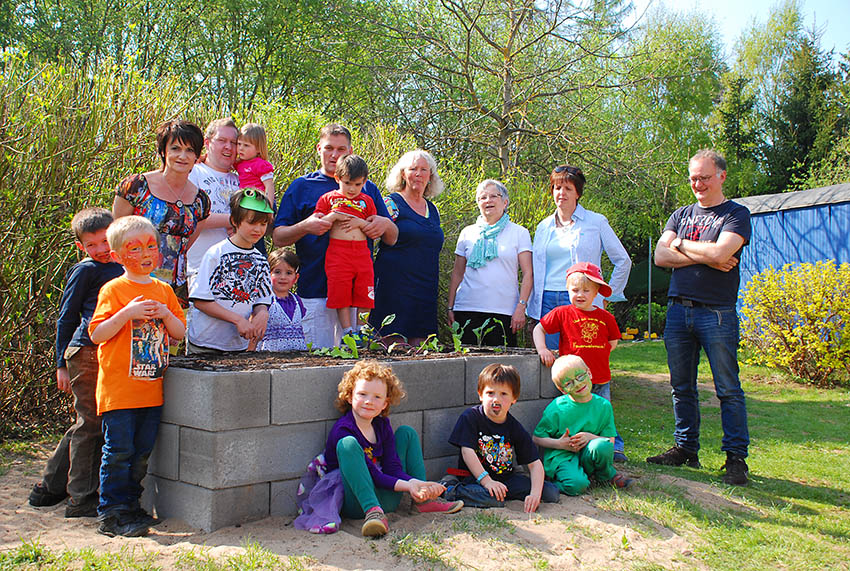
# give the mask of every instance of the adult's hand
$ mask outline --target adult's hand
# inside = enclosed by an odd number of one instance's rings
[[[391,245],[394,244],[398,236],[398,229],[391,219],[383,216],[376,216],[362,229],[365,235],[371,239],[383,238],[383,241]]]
[[[314,213],[299,223],[300,228],[307,234],[322,235],[329,231],[333,225],[333,221],[325,220],[321,215]]]

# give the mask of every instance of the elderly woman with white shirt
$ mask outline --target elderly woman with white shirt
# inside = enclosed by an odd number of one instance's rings
[[[566,270],[576,262],[590,262],[601,267],[601,255],[604,250],[614,267],[608,282],[612,289],[612,295],[607,298],[598,295],[593,304],[603,308],[603,301],[624,301],[623,291],[628,280],[631,264],[628,254],[610,226],[605,216],[585,209],[578,202],[583,193],[586,180],[580,168],[564,165],[555,168],[550,175],[550,189],[556,208],[554,213],[540,222],[536,228],[533,246],[534,287],[528,306],[528,316],[537,320],[559,305],[570,304],[566,284]],[[557,349],[559,335],[546,334],[546,346],[551,349]]]
[[[516,332],[526,323],[525,313],[533,282],[531,240],[527,229],[510,221],[506,211],[509,201],[507,188],[499,181],[489,179],[481,182],[476,189],[476,200],[480,213],[475,224],[465,227],[460,233],[455,251],[455,261],[450,280],[448,296],[448,323],[456,322],[464,326],[462,342],[468,344],[478,342],[473,329],[480,328],[489,318],[493,329],[482,339],[485,345],[496,346],[501,345],[516,346]],[[518,269],[522,270],[522,282],[518,290]]]

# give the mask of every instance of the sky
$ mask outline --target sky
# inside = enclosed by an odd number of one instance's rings
[[[632,0],[639,14],[643,12],[650,3],[652,7],[663,4],[668,8],[677,12],[704,11],[713,15],[723,36],[727,61],[731,63],[733,45],[744,30],[748,29],[755,19],[762,24],[766,21],[772,7],[781,3],[781,0]],[[834,48],[836,54],[850,52],[850,0],[799,0],[804,30],[809,30],[816,21],[817,29],[823,29],[821,47],[824,52]]]

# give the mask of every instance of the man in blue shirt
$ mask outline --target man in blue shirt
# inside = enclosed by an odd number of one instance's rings
[[[336,124],[328,124],[321,130],[317,150],[321,165],[320,170],[295,179],[289,186],[281,199],[274,225],[273,238],[275,248],[294,244],[301,263],[298,293],[305,305],[306,313],[302,321],[306,341],[314,347],[330,347],[337,345],[342,332],[338,320],[336,310],[327,308],[327,280],[324,267],[329,238],[327,233],[333,225],[314,213],[317,200],[327,192],[338,189],[338,184],[334,178],[337,161],[352,152],[350,132],[343,126]],[[398,229],[390,218],[382,197],[376,185],[368,180],[362,191],[373,199],[378,215],[362,230],[370,240],[381,239],[388,244],[394,244],[398,236]]]
[[[747,453],[749,440],[745,399],[738,375],[737,351],[739,330],[736,302],[740,278],[738,263],[742,250],[751,236],[750,213],[746,208],[725,198],[722,186],[726,176],[726,162],[722,156],[712,150],[701,150],[689,160],[689,182],[697,202],[676,210],[669,219],[655,250],[654,257],[656,265],[673,269],[668,295],[668,310],[664,337],[671,380],[675,427],[675,446],[661,454],[646,459],[649,463],[698,467],[700,413],[697,391],[697,369],[701,347],[709,359],[717,397],[720,401],[723,436],[721,449],[727,453],[723,481],[730,485],[745,485],[748,481]]]

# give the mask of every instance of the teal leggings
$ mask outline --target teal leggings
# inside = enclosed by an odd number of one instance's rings
[[[363,518],[368,510],[379,505],[386,512],[396,511],[404,493],[376,487],[367,468],[364,450],[353,436],[346,436],[338,441],[336,448],[344,485],[344,500],[341,514],[345,517],[356,519]],[[396,449],[404,471],[412,477],[424,481],[426,478],[424,461],[419,437],[415,430],[408,426],[400,426],[395,432]]]
[[[557,466],[552,477],[553,481],[564,494],[574,496],[582,493],[588,488],[591,476],[601,482],[607,482],[616,475],[616,470],[613,466],[613,456],[614,446],[608,438],[597,438],[592,440],[578,453],[573,454]]]

